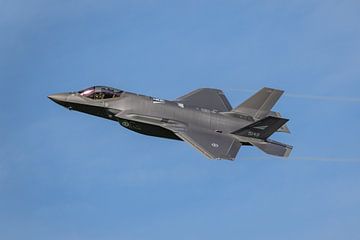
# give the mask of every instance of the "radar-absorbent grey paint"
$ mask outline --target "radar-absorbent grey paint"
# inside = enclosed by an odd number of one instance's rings
[[[293,147],[268,138],[275,132],[290,132],[286,124],[288,120],[281,117],[280,113],[271,110],[284,91],[268,88],[263,88],[237,107],[233,108],[222,91],[217,89],[204,88],[193,91],[183,96],[171,101],[132,93],[105,86],[94,86],[78,92],[55,94],[47,96],[53,101],[69,109],[86,113],[119,122],[123,127],[142,134],[185,141],[211,159],[221,159],[234,160],[241,146],[246,145],[255,146],[266,153],[277,156],[288,157]]]

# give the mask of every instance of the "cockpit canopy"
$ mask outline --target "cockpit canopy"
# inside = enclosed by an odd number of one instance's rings
[[[114,88],[103,86],[94,86],[81,91],[79,91],[80,96],[82,96],[96,100],[104,99],[108,99],[120,97],[120,96],[123,91]]]

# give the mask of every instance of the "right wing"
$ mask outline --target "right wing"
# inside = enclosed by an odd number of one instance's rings
[[[211,110],[215,110],[223,112],[231,111],[232,108],[229,102],[224,94],[221,90],[217,89],[206,88],[202,88],[193,91],[183,96],[176,99],[176,101],[192,106],[196,107],[205,108]]]
[[[237,140],[229,135],[225,135],[225,134],[207,131],[192,130],[188,129],[187,131],[183,132],[176,132],[175,134],[180,138],[189,143],[198,150],[211,159],[220,159],[235,160],[237,154],[242,144]]]

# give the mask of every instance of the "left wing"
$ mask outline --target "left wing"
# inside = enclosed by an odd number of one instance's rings
[[[225,135],[225,134],[207,131],[191,130],[189,129],[185,132],[176,132],[175,134],[180,138],[189,143],[198,150],[211,159],[221,159],[234,160],[241,146],[241,143],[229,135]]]
[[[229,102],[224,94],[221,90],[217,89],[206,88],[202,88],[193,91],[183,96],[176,99],[176,101],[192,106],[209,109],[210,110],[215,110],[223,112],[227,112],[232,110],[232,108]]]
[[[193,129],[187,125],[183,123],[177,121],[149,116],[142,115],[131,113],[125,111],[117,114],[116,117],[122,119],[131,120],[155,125],[160,126],[167,129],[171,131],[181,139],[189,143],[198,150],[211,159],[221,159],[234,160],[241,146],[241,143],[230,135],[205,130]]]

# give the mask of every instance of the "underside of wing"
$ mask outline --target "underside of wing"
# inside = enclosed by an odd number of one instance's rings
[[[205,108],[211,110],[215,110],[223,112],[231,111],[232,108],[229,102],[224,94],[221,90],[217,89],[206,88],[202,88],[191,92],[183,96],[176,99],[176,101],[183,103],[187,105],[203,108]]]
[[[189,130],[185,132],[179,132],[175,133],[178,137],[185,141],[189,143],[198,150],[211,159],[220,159],[235,160],[237,154],[241,146],[241,143],[229,135],[225,135],[220,133],[205,131]]]

